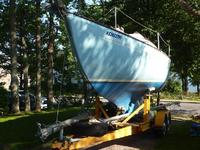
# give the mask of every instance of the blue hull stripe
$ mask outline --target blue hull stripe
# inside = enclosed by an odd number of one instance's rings
[[[136,82],[127,83],[117,82],[91,82],[92,85],[97,92],[104,97],[108,99],[113,103],[119,107],[117,108],[121,108],[126,111],[126,113],[132,112],[136,107],[140,105],[141,100],[143,99],[143,96],[149,87],[154,87],[157,89],[161,88],[161,87],[163,83],[161,82],[144,82],[143,84]]]

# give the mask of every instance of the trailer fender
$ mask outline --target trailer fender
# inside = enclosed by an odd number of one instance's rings
[[[161,110],[157,111],[154,122],[154,129],[158,135],[166,135],[169,129],[169,127],[171,123],[171,115],[169,111],[167,110]]]

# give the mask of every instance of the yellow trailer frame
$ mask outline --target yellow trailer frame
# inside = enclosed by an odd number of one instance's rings
[[[171,114],[170,113],[169,111],[165,109],[159,110],[156,111],[156,114],[154,118],[150,118],[149,116],[151,103],[151,95],[146,95],[146,98],[144,99],[144,103],[140,106],[133,112],[127,117],[122,121],[115,124],[117,128],[116,130],[107,133],[102,136],[98,137],[91,136],[87,137],[84,137],[75,142],[63,141],[65,142],[56,141],[52,144],[52,148],[55,149],[64,150],[71,149],[69,150],[85,148],[95,144],[99,144],[105,142],[121,138],[133,135],[139,133],[143,132],[153,127],[155,128],[162,129],[167,117]],[[100,114],[98,113],[102,112],[106,118],[108,118],[108,114],[104,110],[100,104],[100,101],[98,97],[96,101],[96,106],[95,117],[99,119]],[[143,108],[143,122],[139,123],[129,123],[129,120],[139,113]]]

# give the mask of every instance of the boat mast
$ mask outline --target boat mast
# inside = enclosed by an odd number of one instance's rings
[[[161,33],[157,32],[157,40],[158,44],[157,42],[157,47],[160,51],[160,34]]]
[[[171,53],[170,55],[171,48],[170,50],[170,45],[168,45],[168,55],[170,58]]]

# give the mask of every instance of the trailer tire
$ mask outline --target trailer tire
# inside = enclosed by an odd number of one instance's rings
[[[71,130],[73,130],[75,134],[79,135],[90,136],[100,136],[106,133],[107,133],[108,129],[108,125],[103,123],[92,123],[84,122],[80,122],[78,123],[77,123],[73,125],[73,129]]]
[[[162,132],[162,136],[165,136],[167,134],[169,127],[168,117],[166,115],[165,117],[165,121],[163,123]]]
[[[169,113],[168,116],[169,125],[171,125],[171,113]]]

